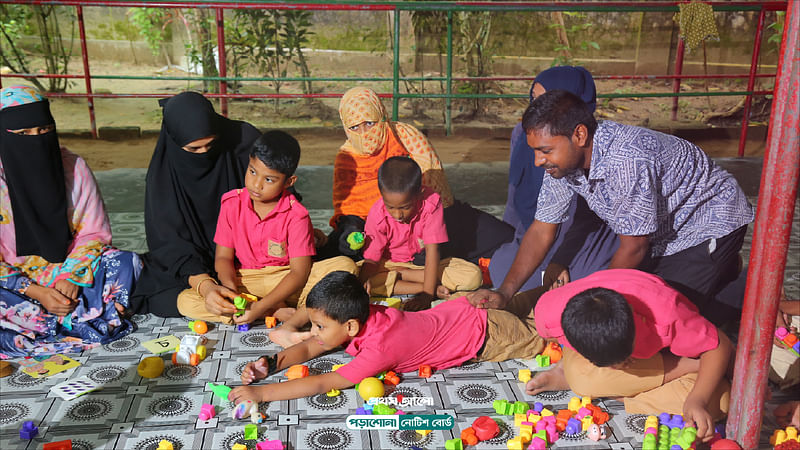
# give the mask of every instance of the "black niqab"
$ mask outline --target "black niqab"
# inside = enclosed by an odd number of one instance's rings
[[[39,255],[51,263],[64,262],[72,238],[67,215],[67,196],[63,164],[56,130],[40,135],[18,135],[9,131],[55,124],[47,100],[37,102],[6,108],[0,111],[0,155],[8,187],[15,228],[17,256]]]
[[[226,192],[243,186],[244,171],[247,166],[249,146],[260,134],[256,128],[244,122],[227,119],[215,113],[211,102],[198,93],[185,92],[162,102],[164,113],[161,132],[147,173],[145,203],[145,224],[149,253],[144,256],[145,266],[132,300],[134,310],[138,312],[150,312],[167,317],[179,315],[176,304],[177,294],[188,286],[188,277],[200,273],[214,273],[214,259],[215,245],[213,241],[222,195]],[[189,142],[216,135],[211,149],[205,153],[197,154],[182,150]]]

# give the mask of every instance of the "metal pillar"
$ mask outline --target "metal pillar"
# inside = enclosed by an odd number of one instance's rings
[[[683,66],[685,43],[683,39],[679,36],[676,53],[675,69],[673,75],[680,76],[682,72],[682,66]],[[678,105],[679,99],[677,96],[673,98],[671,121],[677,121]],[[680,91],[681,78],[674,78],[673,85],[673,93],[678,94]]]
[[[800,173],[800,1],[788,2],[780,53],[763,168],[759,192],[759,197],[740,332],[738,341],[730,411],[727,426],[728,435],[746,449],[758,447],[775,322],[783,279]]]
[[[448,96],[452,94],[452,70],[453,48],[453,32],[452,28],[453,24],[453,11],[448,9],[447,16],[447,48],[446,83],[446,92],[447,96],[445,110],[445,122],[446,135],[448,136],[452,135],[452,122],[451,118],[452,112],[452,98]]]
[[[86,91],[87,95],[87,99],[90,121],[91,133],[93,138],[97,139],[98,135],[95,116],[91,81],[91,77],[86,40],[85,27],[82,9],[82,6],[76,6],[76,11],[78,19],[79,30],[82,54],[82,58]]]
[[[219,81],[220,105],[221,114],[225,117],[228,117],[228,100],[226,96],[227,92],[227,81],[223,79],[227,76],[226,57],[225,42],[224,19],[224,10],[221,8],[216,8],[216,15],[218,50],[218,57],[219,73],[222,80]]]
[[[392,88],[392,120],[397,122],[399,114],[399,81],[400,59],[400,53],[399,49],[400,43],[400,38],[399,34],[400,28],[400,9],[395,9],[393,13],[394,15],[394,25],[393,48],[393,81]]]
[[[753,91],[756,73],[758,68],[758,63],[760,51],[762,34],[766,11],[762,8],[760,12],[755,36],[754,45],[748,82],[747,91]],[[738,157],[743,158],[748,130],[750,109],[752,101],[752,95],[747,95],[745,99],[739,146],[738,151]]]

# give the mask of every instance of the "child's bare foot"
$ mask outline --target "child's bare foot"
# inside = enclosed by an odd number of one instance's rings
[[[443,285],[439,285],[436,289],[436,294],[437,298],[441,299],[445,299],[449,297],[451,295],[451,291]]]
[[[296,308],[286,307],[277,309],[274,313],[274,317],[278,320],[282,322],[289,320],[295,313],[297,311]]]
[[[547,371],[539,373],[526,384],[526,394],[531,395],[535,395],[541,392],[548,391],[553,391],[568,390],[569,386],[565,377],[562,364],[559,362],[551,369]]]
[[[312,335],[310,331],[302,332],[282,327],[280,327],[268,333],[270,340],[284,348],[290,347],[311,337]]]

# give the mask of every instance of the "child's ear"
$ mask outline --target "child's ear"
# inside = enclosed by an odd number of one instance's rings
[[[284,188],[288,188],[294,185],[297,180],[297,176],[296,175],[292,175],[285,180],[285,183]]]
[[[351,319],[346,322],[348,335],[351,337],[354,337],[359,333],[360,329],[360,324],[358,320],[354,319]]]

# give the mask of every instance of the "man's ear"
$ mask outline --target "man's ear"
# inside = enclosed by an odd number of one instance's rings
[[[292,175],[286,179],[284,188],[288,188],[294,185],[297,180],[297,176],[296,175]]]
[[[585,125],[581,123],[576,126],[573,132],[572,138],[571,139],[574,145],[581,147],[585,147],[589,139],[588,129]]]
[[[361,327],[361,325],[358,320],[354,319],[349,319],[346,323],[348,335],[351,337],[355,337],[359,332]]]

